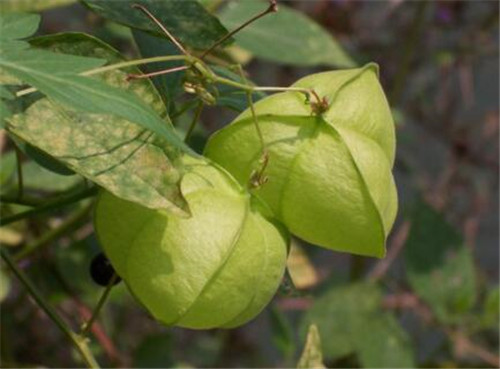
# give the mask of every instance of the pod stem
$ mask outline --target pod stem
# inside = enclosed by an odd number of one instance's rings
[[[97,187],[93,187],[76,193],[62,197],[49,201],[42,205],[24,212],[18,213],[11,216],[5,217],[0,218],[0,226],[4,226],[11,223],[33,216],[54,210],[65,206],[82,200],[93,196],[97,194]]]
[[[204,103],[200,100],[198,104],[192,121],[186,133],[184,140],[184,143],[188,141],[200,117],[202,111],[204,107]]]
[[[94,309],[90,318],[87,322],[83,324],[81,329],[80,336],[85,337],[88,335],[102,308],[108,297],[110,292],[116,281],[119,276],[115,273],[114,273],[99,300],[95,308]]]
[[[260,168],[252,172],[250,176],[249,183],[250,187],[255,188],[259,187],[266,182],[267,182],[267,178],[264,173],[269,161],[269,154],[267,148],[254,106],[253,99],[252,95],[254,90],[246,78],[243,70],[240,64],[237,64],[236,66],[238,73],[245,84],[242,86],[246,86],[245,93],[246,91],[247,100],[251,113],[254,125],[256,129],[261,145],[261,151]]]

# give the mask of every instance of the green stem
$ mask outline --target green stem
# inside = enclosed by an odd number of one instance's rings
[[[196,105],[197,105],[197,99],[193,99],[188,101],[178,108],[179,109],[175,111],[175,113],[170,116],[171,120],[173,121],[177,118],[183,114],[187,111],[191,109]]]
[[[148,58],[138,59],[113,64],[89,70],[82,73],[80,75],[88,76],[102,73],[118,69],[139,65],[144,64],[159,62],[184,60],[188,61],[192,59],[182,55],[170,55],[168,56],[160,56]],[[20,91],[16,93],[16,97],[20,97],[38,91],[34,88],[29,88]]]
[[[69,231],[82,220],[87,216],[92,207],[91,203],[83,207],[75,212],[71,215],[58,227],[50,230],[44,234],[32,243],[27,245],[19,252],[14,256],[14,260],[18,261],[24,258],[36,250],[44,246],[50,244],[54,240],[60,237]]]
[[[62,207],[79,201],[97,194],[97,187],[92,187],[94,188],[86,189],[74,194],[62,197],[46,203],[36,208],[7,217],[3,218],[0,218],[0,226],[4,226],[11,223],[36,215],[54,210]]]
[[[390,96],[393,105],[398,105],[401,98],[401,94],[409,72],[410,64],[413,58],[415,52],[415,48],[418,43],[418,38],[425,21],[425,11],[430,2],[428,1],[422,1],[418,3],[414,20],[412,24],[410,33],[405,43],[405,47],[403,51],[403,59],[400,64],[400,67],[396,76]]]
[[[118,276],[116,273],[114,273],[102,295],[98,302],[98,303],[93,311],[92,315],[88,322],[83,325],[81,331],[80,336],[85,337],[88,335],[103,306],[108,297],[111,290],[115,283]]]
[[[185,142],[187,142],[191,135],[198,121],[204,106],[203,102],[200,100],[199,102],[192,121],[185,136],[184,141]]]
[[[48,303],[24,273],[11,258],[7,251],[3,248],[0,248],[2,258],[26,289],[39,306],[59,328],[69,340],[80,354],[86,364],[90,368],[100,368],[89,348],[85,339],[74,332],[72,330],[68,325]]]
[[[44,202],[44,201],[38,198],[30,196],[22,196],[24,197],[20,199],[15,195],[0,195],[0,201],[1,203],[10,204],[15,204],[33,207],[38,206]]]
[[[22,156],[21,150],[16,146],[18,145],[14,144],[14,148],[16,156],[17,177],[18,181],[18,189],[17,198],[18,200],[23,198],[24,190],[22,166],[22,161],[21,154]]]
[[[223,84],[237,88],[241,89],[248,92],[261,91],[294,91],[303,93],[309,97],[312,92],[310,89],[297,87],[270,87],[266,86],[262,87],[253,86],[249,84],[244,84],[216,75],[214,81],[214,82]]]

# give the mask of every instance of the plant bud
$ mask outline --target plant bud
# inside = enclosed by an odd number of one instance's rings
[[[315,91],[320,100],[312,95],[306,100],[303,92],[291,91],[275,94],[257,102],[254,106],[269,158],[265,173],[269,181],[256,189],[253,193],[263,199],[292,233],[311,243],[331,249],[363,255],[381,257],[385,256],[385,240],[393,224],[397,210],[397,192],[391,171],[395,154],[395,131],[390,109],[378,79],[378,69],[373,63],[362,68],[320,73],[303,78],[291,86]],[[248,183],[252,173],[258,172],[262,148],[250,110],[246,110],[229,125],[213,135],[208,143],[204,154],[224,167],[241,183]]]
[[[272,223],[263,215],[265,205],[260,204],[245,191],[223,170],[200,161],[193,162],[181,182],[181,190],[189,205],[192,217],[183,218],[161,210],[153,210],[116,197],[108,192],[103,192],[99,195],[95,215],[95,226],[98,237],[106,254],[116,271],[126,283],[132,293],[156,319],[166,324],[198,329],[238,326],[255,317],[267,304],[279,286],[285,267],[288,239],[286,233]]]

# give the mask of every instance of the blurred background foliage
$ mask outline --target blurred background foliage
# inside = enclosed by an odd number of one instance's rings
[[[304,75],[329,69],[354,66],[373,61],[380,65],[382,81],[397,123],[398,153],[394,171],[400,198],[400,213],[388,243],[388,255],[382,260],[357,257],[319,249],[293,239],[286,277],[272,303],[253,322],[234,330],[197,331],[163,327],[152,319],[132,298],[122,283],[113,289],[110,298],[92,332],[91,348],[103,366],[164,367],[437,367],[498,367],[499,363],[499,192],[499,3],[495,1],[352,1],[340,0],[284,1],[276,18],[264,18],[234,37],[236,42],[212,58],[223,63],[242,63],[254,84],[266,86],[287,86]],[[20,265],[63,316],[76,328],[87,319],[103,290],[89,279],[89,261],[100,251],[91,223],[92,201],[86,200],[75,205],[0,228],[0,243],[14,252]],[[84,365],[62,335],[2,265],[0,282],[1,316],[1,367],[71,367]],[[128,58],[175,52],[169,41],[107,21],[73,0],[1,0],[0,12],[37,11],[43,15],[39,35],[70,31],[88,32],[114,46]],[[2,130],[0,181],[2,200],[0,214],[5,217],[85,186],[85,181],[31,147],[21,146],[26,203],[22,205],[5,202],[17,191],[16,156],[12,144]],[[216,107],[204,111],[190,144],[200,152],[210,133],[226,124],[246,106],[244,94],[225,88]],[[207,10],[217,15],[228,29],[233,28],[267,5],[259,1],[200,0]],[[174,124],[183,132],[191,117],[179,114],[180,104],[172,104],[172,98],[180,95],[180,75],[169,75],[154,80],[168,105]]]

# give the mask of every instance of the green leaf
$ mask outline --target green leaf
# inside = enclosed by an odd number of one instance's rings
[[[61,175],[71,175],[76,174],[64,165],[64,164],[32,145],[16,138],[17,137],[11,137],[19,149],[27,156],[40,166],[48,170]]]
[[[90,113],[103,114],[112,114],[127,120],[141,125],[145,128],[154,132],[166,139],[170,144],[189,153],[189,150],[175,134],[172,128],[147,104],[129,91],[113,87],[96,79],[72,74],[79,70],[87,70],[102,64],[103,60],[59,54],[41,50],[18,50],[11,52],[5,52],[0,55],[0,66],[17,77],[32,85],[49,97],[73,108]]]
[[[303,319],[302,326],[302,331],[311,324],[316,324],[322,337],[329,338],[322,341],[322,351],[326,360],[333,360],[354,353],[357,349],[357,338],[363,334],[371,334],[365,328],[365,324],[370,318],[379,308],[381,301],[381,293],[379,289],[376,285],[368,284],[352,284],[334,288],[316,300],[313,306],[307,313]]]
[[[104,17],[131,27],[150,32],[161,37],[166,37],[161,31],[157,25],[140,11],[131,7],[134,4],[140,4],[146,7],[169,31],[173,36],[184,44],[191,47],[199,49],[205,49],[224,36],[227,32],[218,19],[206,11],[201,4],[194,0],[180,0],[158,1],[136,0],[110,1],[104,0],[82,0],[92,10]]]
[[[4,86],[2,85],[0,85],[0,98],[5,99],[11,100],[14,99],[15,96]]]
[[[164,55],[173,55],[179,53],[178,49],[171,41],[160,38],[139,30],[132,30],[133,36],[142,57],[146,58]],[[173,108],[174,100],[182,90],[182,79],[185,73],[182,71],[153,77],[152,80],[164,101],[168,111]],[[176,67],[184,65],[183,61],[170,61],[172,62],[153,63],[145,65],[140,68],[146,73],[149,73]]]
[[[311,324],[309,327],[307,336],[305,346],[297,366],[297,368],[325,368],[325,365],[323,363],[323,358],[321,346],[321,341],[319,332],[317,327],[315,324]]]
[[[5,120],[9,118],[12,114],[12,112],[4,101],[0,100],[0,128],[5,128]]]
[[[76,172],[106,188],[117,196],[156,209],[160,208],[169,209],[184,216],[187,211],[187,206],[180,191],[179,182],[182,175],[179,163],[183,154],[182,150],[171,145],[170,142],[181,142],[167,122],[162,122],[162,127],[173,138],[168,141],[137,125],[121,117],[129,115],[91,114],[85,111],[75,111],[52,100],[44,98],[31,105],[24,113],[14,116],[9,122],[9,131],[62,162]],[[118,90],[132,96],[134,100],[123,100],[124,105],[138,101],[156,116],[165,113],[163,103],[149,80],[134,81],[130,83],[126,81],[126,73],[139,73],[135,67],[122,71],[112,71],[98,75],[103,81],[91,80],[100,85]],[[87,35],[81,34],[62,34],[41,38],[35,41],[36,46],[48,48],[55,51],[102,57],[112,62],[118,62],[122,60],[119,54],[107,45]],[[113,93],[100,97],[99,107],[105,108],[105,112],[117,109],[128,109],[119,103],[109,110],[105,105],[114,105]],[[133,113],[141,114],[139,109]],[[92,95],[91,100],[98,98]]]
[[[67,191],[82,182],[82,178],[79,176],[73,176],[57,174],[56,172],[48,170],[33,161],[23,164],[23,171],[24,187],[28,190],[51,192],[60,192]]]
[[[445,323],[455,323],[460,321],[463,314],[472,308],[476,300],[476,285],[475,274],[472,256],[470,250],[465,246],[462,238],[459,234],[451,225],[447,223],[443,216],[422,201],[417,201],[411,220],[411,230],[405,246],[405,260],[409,281],[416,293],[431,306],[439,320]]]
[[[75,0],[2,0],[0,3],[0,13],[17,12],[40,11],[57,7],[62,6],[68,5],[77,1]]]
[[[286,360],[290,358],[293,354],[295,349],[294,334],[293,329],[290,323],[281,311],[280,311],[274,307],[270,309],[270,321],[272,332],[272,342],[276,347],[282,354]]]
[[[152,335],[146,337],[137,348],[133,356],[133,368],[163,368],[174,367],[175,362],[174,361],[171,354],[173,345],[172,342],[172,336],[167,333]]]
[[[24,152],[33,160],[39,165],[48,170],[61,175],[72,175],[76,173],[68,168],[63,164],[44,152],[31,145],[26,143],[25,145]]]
[[[102,65],[106,60],[95,58],[54,53],[49,51],[33,49],[25,50],[16,49],[11,50],[0,44],[2,48],[0,55],[0,67],[16,77],[33,86],[51,98],[77,109],[92,113],[114,114],[127,120],[141,125],[163,137],[172,145],[186,152],[192,152],[175,134],[169,122],[165,123],[157,113],[147,104],[131,92],[111,86],[96,79],[84,77],[76,74]],[[22,16],[17,22],[24,23]],[[18,26],[8,26],[9,30]],[[9,19],[10,15],[0,17]],[[20,32],[10,32],[15,35]]]
[[[364,332],[357,337],[357,352],[361,365],[366,368],[415,368],[416,365],[411,343],[407,333],[403,330],[394,316],[388,313],[378,313],[365,321]]]
[[[7,153],[2,153],[1,159],[0,172],[0,189],[5,190],[13,175],[16,169],[16,155],[14,151],[11,151]]]
[[[498,329],[498,326],[500,318],[500,288],[498,285],[493,287],[489,290],[485,299],[483,309],[483,313],[481,317],[481,323],[483,327],[489,328]]]
[[[37,31],[40,21],[40,16],[36,14],[0,14],[0,40],[13,40],[22,39],[28,37],[32,35]]]
[[[358,357],[363,367],[415,367],[414,357],[407,333],[401,327],[398,322],[392,314],[382,312],[380,308],[381,300],[381,292],[375,284],[357,283],[334,288],[316,301],[314,305],[304,318],[302,325],[303,329],[310,324],[316,324],[322,336],[329,338],[322,341],[323,354],[326,359],[333,360],[355,353]]]
[[[329,65],[341,67],[351,67],[356,65],[334,38],[315,22],[303,14],[280,3],[278,12],[269,14],[248,26],[234,36],[238,45],[250,51],[258,57],[276,62],[303,66],[312,65]],[[234,29],[246,21],[252,16],[268,8],[268,1],[236,1],[229,3],[220,16],[222,23],[229,29]]]

